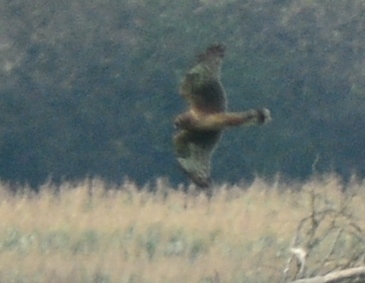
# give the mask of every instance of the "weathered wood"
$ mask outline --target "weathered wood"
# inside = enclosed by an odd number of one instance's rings
[[[351,268],[339,271],[332,272],[327,274],[323,276],[319,276],[310,278],[301,279],[290,282],[291,283],[355,283],[353,282],[360,283],[365,283],[365,266],[360,267],[352,268]]]

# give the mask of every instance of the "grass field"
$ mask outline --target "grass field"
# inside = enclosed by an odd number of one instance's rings
[[[9,192],[7,184],[0,184],[0,282],[121,282],[125,283],[144,282],[170,282],[174,283],[199,282],[203,283],[244,282],[282,282],[283,270],[288,266],[287,279],[292,277],[296,269],[295,261],[287,261],[291,256],[289,249],[293,246],[293,237],[297,235],[295,245],[308,251],[308,269],[314,270],[322,262],[321,270],[335,268],[339,262],[355,252],[363,243],[357,242],[351,233],[361,237],[365,222],[365,182],[355,181],[349,184],[344,194],[342,182],[334,176],[317,177],[302,184],[291,184],[279,182],[268,183],[258,178],[248,187],[244,188],[223,186],[215,189],[213,197],[209,202],[204,195],[182,192],[171,188],[160,179],[155,183],[154,193],[139,189],[132,183],[127,182],[119,187],[113,188],[97,179],[74,183],[65,183],[57,187],[47,184],[42,187],[39,194],[34,194],[23,188],[15,195]],[[306,216],[308,221],[303,221],[300,235],[298,225]],[[350,222],[355,225],[352,233]],[[360,259],[353,257],[351,263]]]

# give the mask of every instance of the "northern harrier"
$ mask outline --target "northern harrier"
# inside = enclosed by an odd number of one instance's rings
[[[257,110],[253,109],[243,112],[229,113],[225,112],[227,107],[225,91],[220,81],[220,70],[225,51],[225,47],[221,44],[215,44],[206,49],[205,52],[198,56],[196,65],[188,71],[183,80],[180,89],[180,93],[187,101],[190,107],[188,111],[178,116],[175,120],[175,127],[179,130],[173,139],[175,151],[180,167],[190,178],[195,184],[202,188],[210,187],[211,183],[210,172],[210,160],[216,146],[220,138],[223,129],[232,126],[262,124],[271,120],[270,111],[265,108]]]

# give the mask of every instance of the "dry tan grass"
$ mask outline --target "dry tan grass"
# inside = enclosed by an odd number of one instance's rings
[[[204,195],[195,196],[171,189],[161,181],[157,182],[156,193],[138,190],[133,183],[126,183],[120,188],[110,189],[100,180],[86,180],[78,184],[64,183],[56,190],[49,184],[43,186],[39,195],[24,192],[15,196],[9,193],[5,183],[0,186],[1,203],[0,208],[0,282],[193,282],[280,282],[282,271],[289,256],[289,249],[299,221],[310,213],[312,192],[323,196],[334,205],[340,205],[346,195],[340,191],[344,188],[334,175],[315,179],[304,184],[267,183],[258,178],[248,189],[219,187],[209,203]],[[360,223],[365,223],[365,184],[360,182],[355,182],[347,189],[357,193],[351,199],[350,207],[354,207]]]

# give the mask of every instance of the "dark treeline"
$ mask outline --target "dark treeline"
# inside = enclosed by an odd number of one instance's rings
[[[183,73],[192,63],[195,55],[212,43],[223,42],[227,45],[227,54],[222,71],[231,110],[242,110],[254,107],[266,107],[272,110],[273,122],[268,126],[226,132],[213,160],[213,174],[217,182],[238,182],[258,174],[269,177],[279,173],[292,178],[305,178],[314,172],[336,172],[345,177],[353,173],[365,176],[365,3],[361,0],[331,0],[315,1],[257,0],[158,1],[140,0],[72,0],[58,1],[36,0],[0,0],[0,179],[37,185],[49,178],[54,180],[79,179],[89,176],[98,176],[113,182],[121,182],[127,175],[141,185],[159,176],[166,176],[175,184],[185,179],[177,168],[172,151],[173,117],[184,109],[184,102],[178,95],[178,86]]]

